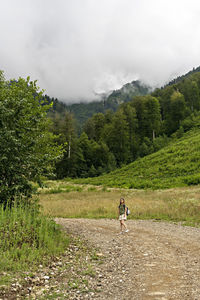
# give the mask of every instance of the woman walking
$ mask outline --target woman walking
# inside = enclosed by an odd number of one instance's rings
[[[127,209],[125,205],[125,201],[124,198],[121,198],[120,200],[120,204],[118,208],[119,208],[119,216],[120,226],[121,232],[119,233],[123,233],[123,227],[125,232],[126,232],[130,231],[127,228],[127,224],[126,226],[125,221],[127,218]]]

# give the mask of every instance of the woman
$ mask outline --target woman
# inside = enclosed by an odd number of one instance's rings
[[[126,232],[130,231],[127,228],[126,223],[125,225],[125,221],[127,218],[127,209],[125,205],[125,201],[124,198],[121,198],[120,200],[120,204],[118,208],[119,208],[119,216],[120,226],[121,232],[119,233],[123,233],[123,226],[125,230],[125,232]]]

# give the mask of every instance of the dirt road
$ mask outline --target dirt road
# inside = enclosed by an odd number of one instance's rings
[[[98,265],[95,270],[97,275],[96,284],[100,289],[100,293],[94,293],[92,297],[85,295],[82,299],[99,299],[116,300],[120,299],[141,300],[164,300],[169,299],[174,300],[178,299],[183,300],[187,299],[191,300],[200,299],[200,229],[162,222],[146,221],[126,221],[130,231],[119,236],[119,224],[117,220],[61,219],[55,220],[69,231],[74,233],[87,240],[89,244],[99,249],[99,255],[103,255],[105,258],[102,264]]]

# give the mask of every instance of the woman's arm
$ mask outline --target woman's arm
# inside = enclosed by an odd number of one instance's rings
[[[125,205],[125,218],[127,215],[127,207]]]

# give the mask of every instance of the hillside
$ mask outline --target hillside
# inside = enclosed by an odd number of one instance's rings
[[[122,168],[103,176],[74,181],[77,182],[88,183],[96,185],[104,185],[113,187],[132,188],[142,189],[143,188],[149,188],[153,189],[177,187],[191,185],[200,184],[200,130],[198,128],[185,134],[182,138],[157,152],[140,159]]]
[[[139,81],[135,81],[125,84],[122,88],[113,91],[107,95],[101,94],[102,100],[98,101],[93,101],[88,103],[84,102],[71,104],[67,104],[63,103],[57,99],[53,100],[54,104],[54,111],[60,113],[64,113],[62,112],[68,111],[73,114],[79,125],[84,124],[88,118],[92,117],[96,113],[105,113],[105,111],[111,109],[112,111],[116,111],[119,105],[123,103],[131,100],[135,96],[145,95],[151,92],[152,89],[150,87]]]
[[[118,106],[119,105],[125,102],[128,102],[132,100],[134,96],[137,96],[149,94],[152,90],[152,88],[151,87],[146,85],[140,81],[138,80],[134,81],[133,81],[130,83],[125,84],[121,89],[115,90],[105,99],[104,104],[105,102],[105,107],[111,108],[114,110],[116,110]]]
[[[198,125],[200,117],[200,73],[196,68],[180,81],[164,88],[154,90],[151,94],[133,97],[130,101],[126,102],[126,98],[121,105],[122,93],[131,93],[133,86],[132,84],[125,85],[122,90],[111,94],[109,99],[115,96],[112,102],[119,105],[116,112],[109,110],[104,114],[100,113],[93,114],[82,127],[80,125],[78,131],[72,115],[70,112],[65,113],[64,117],[58,114],[53,114],[53,130],[54,134],[59,135],[60,143],[66,142],[70,147],[66,149],[65,156],[62,160],[56,167],[56,175],[59,180],[66,177],[77,178],[95,177],[109,172],[133,162],[137,159],[151,154],[167,146],[174,137],[180,138],[185,133]],[[83,120],[89,112],[86,110],[86,106],[82,103],[81,112],[79,107],[79,116]],[[105,102],[102,106],[102,110],[106,108]],[[117,94],[118,93],[119,98],[117,101]],[[95,107],[94,103],[90,103]]]
[[[196,68],[193,68],[192,70],[181,76],[179,76],[176,78],[175,78],[169,82],[169,83],[165,85],[165,87],[168,86],[173,85],[185,79],[191,75],[195,74],[196,73],[200,72],[200,66]]]

